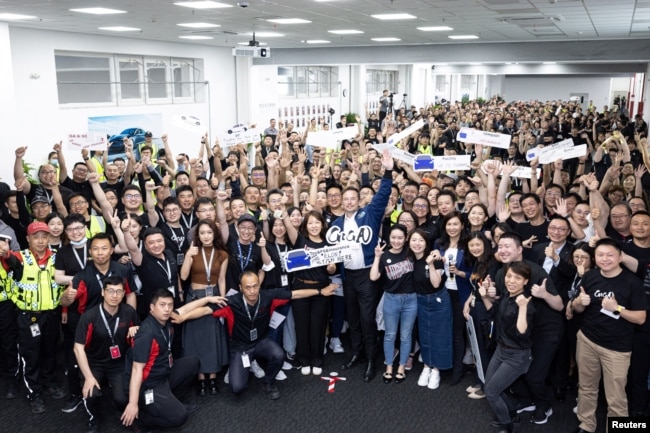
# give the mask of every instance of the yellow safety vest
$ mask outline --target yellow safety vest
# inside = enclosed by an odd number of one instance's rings
[[[0,266],[0,302],[8,300],[11,292],[12,282],[12,278],[7,272],[1,264]]]
[[[55,261],[55,254],[52,254],[48,259],[47,263],[43,269],[38,265],[36,257],[34,257],[30,250],[24,250],[19,253],[22,255],[23,271],[22,280],[13,282],[11,296],[12,301],[20,310],[27,311],[45,311],[52,310],[58,307],[60,303],[60,298],[64,288],[56,283],[54,277],[55,269],[54,265]]]

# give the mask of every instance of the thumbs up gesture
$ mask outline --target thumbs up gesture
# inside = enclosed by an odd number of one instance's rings
[[[587,306],[591,303],[591,299],[590,295],[586,293],[583,286],[581,286],[580,289],[580,293],[576,299],[577,302],[586,307]]]
[[[527,297],[522,294],[521,294],[517,296],[516,300],[516,304],[520,307],[526,307],[530,301],[531,299],[531,297]]]
[[[260,236],[260,239],[258,243],[257,244],[260,248],[264,248],[266,245],[266,240],[263,234],[263,232]]]
[[[542,284],[533,284],[532,288],[531,289],[531,294],[533,297],[540,298],[544,298],[548,292],[547,293],[546,287],[546,283],[547,279],[545,278],[542,282]]]
[[[189,248],[187,252],[187,256],[189,257],[193,257],[197,255],[199,251],[197,245],[196,247],[193,241],[192,241]]]
[[[618,303],[616,299],[614,294],[612,293],[611,295],[604,298],[602,300],[601,304],[604,309],[613,312],[617,309],[618,305]]]

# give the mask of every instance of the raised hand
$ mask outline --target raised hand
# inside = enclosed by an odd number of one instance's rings
[[[198,255],[199,250],[197,246],[195,245],[193,241],[192,241],[188,250],[186,254],[189,257],[193,257],[197,255]]]
[[[520,294],[516,299],[516,304],[520,307],[526,307],[530,301],[531,299],[531,297],[527,297],[522,294]]]
[[[586,293],[583,286],[581,286],[580,289],[580,293],[574,302],[577,302],[586,307],[587,306],[591,303],[591,299],[590,295]]]
[[[547,279],[545,278],[542,282],[542,284],[533,284],[531,288],[531,295],[534,297],[539,298],[543,298],[545,297],[547,293],[546,284]]]
[[[387,244],[385,243],[382,245],[381,241],[379,239],[377,245],[374,250],[375,253],[375,257],[381,257]]]

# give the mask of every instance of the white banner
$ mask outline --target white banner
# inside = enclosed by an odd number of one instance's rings
[[[224,132],[218,135],[221,148],[231,147],[240,143],[245,144],[254,143],[260,141],[262,131],[256,128],[254,129],[248,129],[244,127],[235,127],[230,130]]]
[[[404,138],[407,137],[416,131],[422,128],[426,123],[422,120],[418,120],[417,122],[403,130],[403,131],[392,135],[387,139],[386,144],[395,145]]]
[[[198,118],[194,116],[186,115],[173,115],[171,120],[171,124],[178,127],[196,134],[201,136],[207,132],[207,126],[204,126],[202,121]]]
[[[486,146],[507,149],[509,148],[511,141],[511,136],[508,134],[502,134],[468,128],[461,128],[457,136],[457,141],[467,142],[475,144],[479,144]]]
[[[549,153],[552,153],[558,150],[574,146],[573,138],[570,138],[548,146],[539,147],[535,147],[531,148],[526,151],[526,160],[530,161],[537,157],[541,160],[538,161],[541,163],[548,163],[546,162],[542,162],[542,155]],[[556,160],[560,158],[556,158]]]
[[[578,158],[586,155],[587,151],[587,144],[580,144],[582,145],[568,147],[557,149],[552,152],[546,152],[540,156],[540,164],[545,164],[552,163],[557,160],[565,160],[574,158]]]
[[[416,172],[423,171],[440,170],[438,171],[461,170],[470,170],[471,159],[471,155],[460,155],[440,156],[436,156],[420,154],[421,155],[415,155],[414,168]]]
[[[351,260],[351,251],[353,244],[349,243],[340,243],[342,244],[316,249],[299,249],[289,251],[285,257],[285,268],[290,272],[322,266],[334,263],[338,263],[347,260]]]
[[[391,156],[395,159],[405,162],[410,165],[414,165],[415,159],[415,155],[414,155],[387,143],[378,143],[371,146],[383,154],[383,150],[386,149],[390,152]]]
[[[322,147],[330,149],[337,149],[338,145],[340,141],[356,137],[359,132],[358,126],[350,126],[338,129],[332,129],[325,131],[309,132],[305,144],[317,147]]]
[[[473,356],[474,356],[476,371],[479,379],[483,383],[485,383],[484,371],[483,370],[482,361],[480,354],[476,333],[481,331],[476,329],[472,316],[470,315],[467,321],[466,326],[468,333]]]
[[[520,178],[531,179],[532,175],[532,171],[530,167],[524,166],[518,166],[516,170],[509,176],[515,178]],[[541,174],[541,169],[537,167],[536,172],[536,177],[539,178]]]
[[[86,149],[90,151],[98,150],[102,150],[102,151],[107,149],[107,139],[105,135],[100,135],[85,133],[80,134],[68,134],[68,143],[67,147],[69,150],[78,151],[82,149]]]

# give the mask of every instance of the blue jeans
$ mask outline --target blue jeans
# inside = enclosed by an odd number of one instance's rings
[[[384,353],[386,365],[392,365],[394,353],[395,343],[398,327],[400,330],[400,355],[399,364],[404,366],[407,362],[411,348],[412,333],[417,313],[417,296],[415,293],[403,294],[397,294],[385,293],[383,308],[385,328],[384,345]]]

